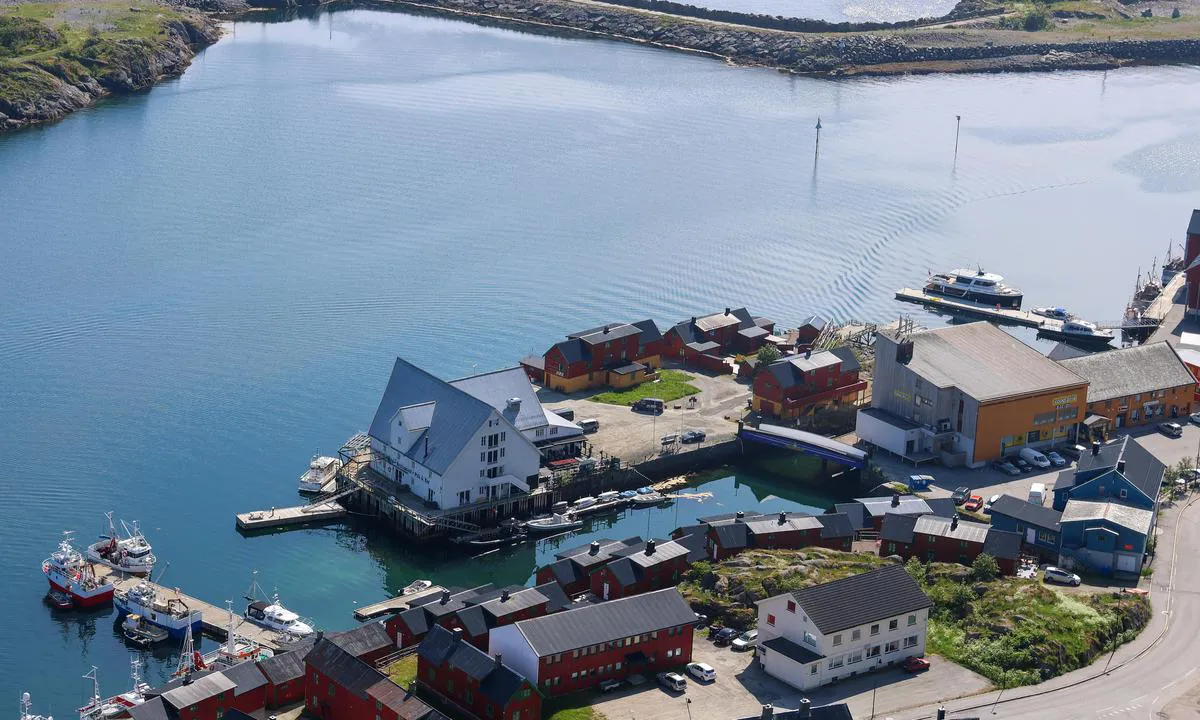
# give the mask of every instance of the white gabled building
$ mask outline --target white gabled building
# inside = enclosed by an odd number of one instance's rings
[[[523,400],[498,409],[467,391],[438,378],[398,357],[368,433],[373,453],[372,468],[384,476],[408,487],[414,495],[445,510],[505,498],[515,491],[530,492],[529,479],[537,476],[541,458],[537,447],[513,424]]]
[[[521,367],[512,367],[453,380],[449,384],[470,394],[495,408],[531,441],[547,459],[577,456],[585,439],[582,429],[576,424],[545,408],[538,399],[526,373]]]
[[[758,601],[758,660],[767,673],[796,688],[807,691],[830,682],[903,661],[908,656],[924,656],[930,600],[901,564],[887,567]]]

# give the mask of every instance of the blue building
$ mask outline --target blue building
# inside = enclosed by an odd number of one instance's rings
[[[1106,574],[1139,572],[1148,539],[1153,531],[1155,515],[1154,511],[1120,502],[1101,502],[1071,498],[1067,503],[1061,519],[1062,534],[1060,563],[1069,566],[1080,566],[1087,570]]]
[[[1107,444],[1092,443],[1090,451],[1082,455],[1074,469],[1065,469],[1055,483],[1053,508],[1064,512],[1070,498],[1100,502],[1116,501],[1124,505],[1153,511],[1157,509],[1157,501],[1166,467],[1135,440],[1126,436]]]
[[[991,505],[991,526],[997,529],[1021,534],[1022,548],[1026,551],[1057,562],[1059,554],[1061,535],[1061,512],[1008,495],[1003,495]]]

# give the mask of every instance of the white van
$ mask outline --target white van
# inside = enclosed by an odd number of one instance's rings
[[[1030,489],[1028,499],[1029,502],[1037,505],[1043,505],[1045,500],[1046,492],[1045,484],[1041,483],[1032,483]]]
[[[1034,449],[1026,447],[1020,450],[1019,457],[1034,466],[1043,469],[1051,467],[1051,462],[1045,455]]]

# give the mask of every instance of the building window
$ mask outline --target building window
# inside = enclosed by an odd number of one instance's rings
[[[622,666],[622,662],[616,662],[615,665],[615,670],[620,671]]]
[[[889,621],[889,631],[895,631],[898,627],[898,619],[893,619]]]
[[[856,641],[860,640],[861,636],[861,629],[854,629],[852,632],[852,641]]]
[[[880,653],[881,646],[877,645],[867,647],[866,655],[867,659],[879,657]]]
[[[842,634],[835,634],[833,637],[832,643],[834,646],[838,646],[842,644]]]
[[[816,646],[816,639],[814,635],[806,631],[803,636],[803,642],[814,647]]]
[[[904,648],[910,648],[916,646],[918,642],[918,636],[915,635],[904,638]]]
[[[870,629],[870,635],[873,636],[878,635],[880,631],[880,627],[879,624],[873,624]]]
[[[817,663],[816,665],[815,663],[811,666],[810,671],[810,675],[816,675],[818,671]]]
[[[909,615],[907,619],[907,625],[911,627],[915,625],[916,623],[916,616],[914,615]]]
[[[843,666],[844,660],[842,657],[839,657],[829,661],[828,667],[831,670],[839,668]]]
[[[794,614],[796,610],[796,602],[789,600],[787,603],[787,611]]]
[[[891,641],[886,644],[885,648],[885,652],[890,654],[899,651],[899,641]]]
[[[775,624],[775,616],[772,614],[768,614],[767,619],[768,626],[769,625],[774,626]]]
[[[856,651],[851,653],[847,657],[847,664],[854,664],[862,661],[863,657],[862,651]]]
[[[1122,488],[1119,492],[1119,497],[1123,499],[1127,498],[1128,497],[1128,493],[1127,489]]]

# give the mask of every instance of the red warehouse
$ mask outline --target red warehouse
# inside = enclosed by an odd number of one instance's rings
[[[432,626],[448,622],[453,615],[470,604],[485,601],[499,596],[502,592],[489,583],[472,589],[456,592],[445,590],[439,595],[434,595],[421,598],[418,605],[394,615],[386,620],[384,625],[398,648],[405,648],[417,645]]]
[[[738,353],[753,354],[767,341],[774,329],[773,321],[763,318],[754,318],[744,307],[736,309],[726,308],[724,312],[680,322],[668,330],[664,337],[664,350],[668,356],[692,365],[697,357],[706,355],[716,357]]]
[[[868,384],[859,377],[860,363],[850,347],[840,347],[832,350],[825,350],[784,358],[758,370],[754,376],[752,406],[754,410],[783,419],[793,419],[807,416],[822,408],[841,405],[858,405]]]
[[[690,567],[689,557],[692,552],[684,545],[673,541],[657,542],[651,539],[640,545],[628,548],[621,557],[593,572],[591,576],[591,591],[602,600],[610,600],[678,585],[681,577]]]
[[[485,650],[488,644],[488,636],[491,629],[497,627],[559,611],[571,602],[557,583],[552,582],[535,587],[516,590],[504,589],[499,597],[477,604],[473,604],[453,614],[439,626],[462,631],[465,640],[480,650]]]
[[[220,720],[225,710],[233,707],[235,683],[219,672],[212,672],[208,674],[185,677],[181,681],[169,683],[167,687],[172,688],[162,693],[161,697],[170,714],[179,720]]]
[[[591,573],[619,557],[621,551],[642,543],[641,537],[634,537],[620,541],[602,539],[596,540],[589,544],[556,553],[556,561],[537,570],[536,581],[539,585],[550,582],[557,582],[570,598],[589,591]]]
[[[582,607],[493,629],[488,654],[502,656],[505,663],[533,683],[547,696],[565,694],[593,687],[606,678],[624,678],[631,674],[651,675],[661,670],[679,667],[691,660],[694,613],[676,589],[672,588]]]
[[[541,695],[528,680],[504,663],[501,656],[491,657],[485,652],[464,641],[460,632],[434,627],[419,646],[417,681],[428,692],[432,693],[461,712],[478,720],[538,720],[541,716]]]
[[[923,498],[916,496],[894,494],[888,497],[857,498],[848,502],[835,504],[835,511],[848,514],[856,530],[881,530],[884,518],[889,515],[908,515],[912,516],[931,515],[948,518],[957,514],[957,507],[951,498]]]
[[[266,697],[268,681],[254,661],[247,661],[226,669],[221,670],[221,674],[234,683],[233,697],[230,705],[225,709],[232,708],[248,714],[263,709],[266,705]]]
[[[301,701],[304,697],[304,656],[312,645],[307,643],[301,648],[277,654],[270,658],[258,662],[257,665],[267,681],[264,687],[265,707],[275,709]]]
[[[814,546],[850,551],[855,535],[855,529],[846,513],[832,513],[816,516],[799,513],[781,513],[772,515],[738,512],[700,518],[700,525],[692,529],[702,529],[705,535],[705,556],[715,561],[733,556],[748,548],[765,549],[782,549]]]
[[[430,707],[397,685],[373,667],[356,658],[326,638],[319,639],[305,658],[305,704],[308,713],[323,720],[424,720],[438,716]]]
[[[957,516],[950,518],[931,516],[888,515],[883,522],[879,546],[879,556],[897,555],[905,559],[916,556],[923,562],[932,561],[970,565],[978,555],[985,553],[993,556],[1003,574],[1010,575],[1015,572],[1022,541],[1021,534],[995,529],[986,524],[958,520]]]
[[[549,388],[569,393],[607,385],[618,387],[628,387],[654,378],[656,369],[661,365],[663,338],[655,323],[648,319],[633,324],[611,323],[570,335],[563,341],[557,343],[544,354],[542,364],[544,377],[538,381]],[[525,364],[527,374],[533,368],[533,364]]]
[[[325,637],[356,658],[372,665],[378,660],[394,652],[397,648],[387,630],[381,622],[369,622],[348,631],[327,634]]]

